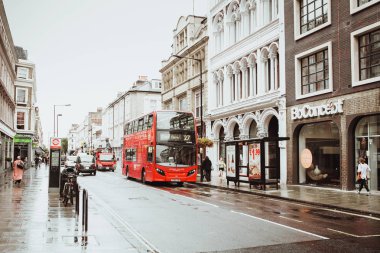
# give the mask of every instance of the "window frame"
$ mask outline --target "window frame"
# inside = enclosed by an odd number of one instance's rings
[[[350,14],[352,15],[365,9],[380,2],[380,0],[373,0],[370,2],[364,4],[360,6],[357,3],[358,0],[350,0]]]
[[[19,79],[28,80],[29,78],[29,68],[21,66],[17,66],[17,70],[16,77]],[[21,76],[20,71],[20,70],[24,70],[25,72],[25,77],[23,76]]]
[[[194,114],[195,118],[200,118],[201,111],[200,111],[202,107],[201,104],[201,98],[200,89],[198,92],[197,90],[194,94]],[[198,105],[197,102],[197,97],[199,94],[199,106],[196,105]],[[197,114],[197,110],[199,107],[199,115]]]
[[[380,80],[380,76],[367,79],[363,80],[360,80],[360,74],[359,53],[359,37],[366,34],[376,30],[380,29],[380,21],[375,23],[357,30],[351,33],[351,71],[352,75],[351,77],[352,87],[354,87],[369,84],[375,82],[379,82]]]
[[[320,45],[303,52],[296,55],[295,56],[295,84],[296,100],[303,99],[309,97],[317,96],[323,94],[329,93],[333,91],[333,68],[332,43],[331,41],[328,42]],[[301,81],[302,75],[302,66],[301,61],[302,59],[326,48],[327,48],[328,52],[328,61],[329,67],[328,65],[329,77],[329,87],[326,89],[302,95],[301,88],[302,90],[302,79]]]
[[[301,15],[300,16],[301,8],[300,10],[301,4],[299,2],[303,0],[293,0],[294,20],[294,37],[295,41],[296,41],[316,32],[326,27],[331,25],[331,0],[327,0],[328,11],[327,16],[327,22],[315,27],[312,29],[304,33],[301,33],[301,19],[300,21]]]
[[[28,104],[28,89],[26,88],[16,87],[16,104]],[[18,101],[18,95],[20,90],[26,91],[25,92],[25,102],[22,102]]]
[[[15,116],[16,114],[15,125],[15,129],[20,130],[28,130],[29,125],[28,124],[28,111],[26,110],[20,109],[16,109],[16,112]],[[18,128],[18,113],[24,113],[24,128]]]

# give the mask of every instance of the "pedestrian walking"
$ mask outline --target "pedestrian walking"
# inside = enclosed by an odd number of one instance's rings
[[[35,159],[35,168],[37,169],[38,168],[40,163],[40,159],[39,156],[36,156]]]
[[[24,170],[24,166],[25,166],[23,161],[22,161],[20,156],[17,156],[17,157],[13,164],[13,180],[16,185],[20,185],[21,181],[23,177]]]
[[[365,163],[365,159],[361,157],[362,158],[359,158],[358,170],[357,173],[359,178],[360,184],[359,191],[358,189],[358,193],[359,195],[363,187],[365,187],[367,191],[367,195],[371,194],[370,193],[370,189],[369,191],[368,184],[369,174],[371,170],[368,165],[368,164]]]
[[[226,165],[224,161],[223,157],[220,157],[218,164],[219,172],[219,177],[222,177],[224,173],[224,171],[226,167]]]
[[[206,181],[211,181],[211,174],[212,162],[210,160],[208,156],[206,156],[202,163],[202,169],[204,170],[205,174]]]

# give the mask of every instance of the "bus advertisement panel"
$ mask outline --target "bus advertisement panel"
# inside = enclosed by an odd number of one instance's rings
[[[196,135],[194,118],[193,113],[176,111],[156,111],[137,119],[129,122],[125,126],[125,131],[123,147],[123,175],[134,178],[139,179],[143,182],[176,182],[181,185],[184,182],[195,182],[197,173],[196,152]]]

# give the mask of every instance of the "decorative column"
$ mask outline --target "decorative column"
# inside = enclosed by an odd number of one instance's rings
[[[238,76],[239,72],[238,70],[234,70],[233,72],[234,84],[234,94],[233,101],[237,101],[238,100],[238,96],[239,92],[238,94],[239,88],[238,90],[239,85]]]
[[[270,62],[270,67],[271,69],[270,74],[270,78],[269,91],[274,90],[276,89],[275,80],[275,62],[277,55],[277,53],[276,52],[272,52],[269,54]]]
[[[268,57],[266,55],[262,54],[261,58],[262,68],[263,66],[263,71],[261,72],[263,76],[262,77],[262,82],[264,90],[264,93],[267,93],[269,90],[268,81]]]
[[[226,86],[227,92],[226,96],[227,95],[228,95],[230,104],[234,103],[233,102],[233,88],[234,90],[233,83],[233,74],[231,69],[228,69],[228,67],[226,67],[226,72],[228,83]]]
[[[247,77],[246,79],[247,72],[247,68],[246,64],[242,64],[240,70],[241,68],[242,80],[242,86],[241,84],[242,90],[242,99],[246,99],[247,98],[248,90]]]
[[[218,77],[219,85],[219,106],[222,106],[224,104],[223,101],[223,96],[224,98],[223,93],[224,85],[223,81],[224,83],[224,79],[223,75],[222,75]]]
[[[250,96],[254,96],[257,94],[257,90],[256,86],[257,88],[256,78],[257,80],[256,75],[256,71],[257,65],[256,67],[256,62],[254,62],[249,65],[250,67],[250,73],[251,79],[250,77],[251,83],[251,92]]]

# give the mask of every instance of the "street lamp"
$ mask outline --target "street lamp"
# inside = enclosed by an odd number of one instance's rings
[[[57,114],[57,120],[56,118],[57,126],[57,137],[59,137],[58,132],[58,117],[63,115],[61,114]]]
[[[184,59],[188,59],[198,61],[200,65],[200,105],[200,116],[201,126],[200,137],[203,137],[203,91],[202,74],[202,60],[200,59],[193,58],[176,55],[174,55],[172,56],[177,58]]]
[[[60,104],[62,105],[54,105],[54,118],[53,116],[54,124],[53,137],[55,137],[56,131],[55,133],[56,128],[55,127],[55,121],[56,123],[55,119],[56,121],[55,116],[56,118],[55,111],[55,107],[58,106],[71,106],[71,104],[62,104],[64,105]]]

